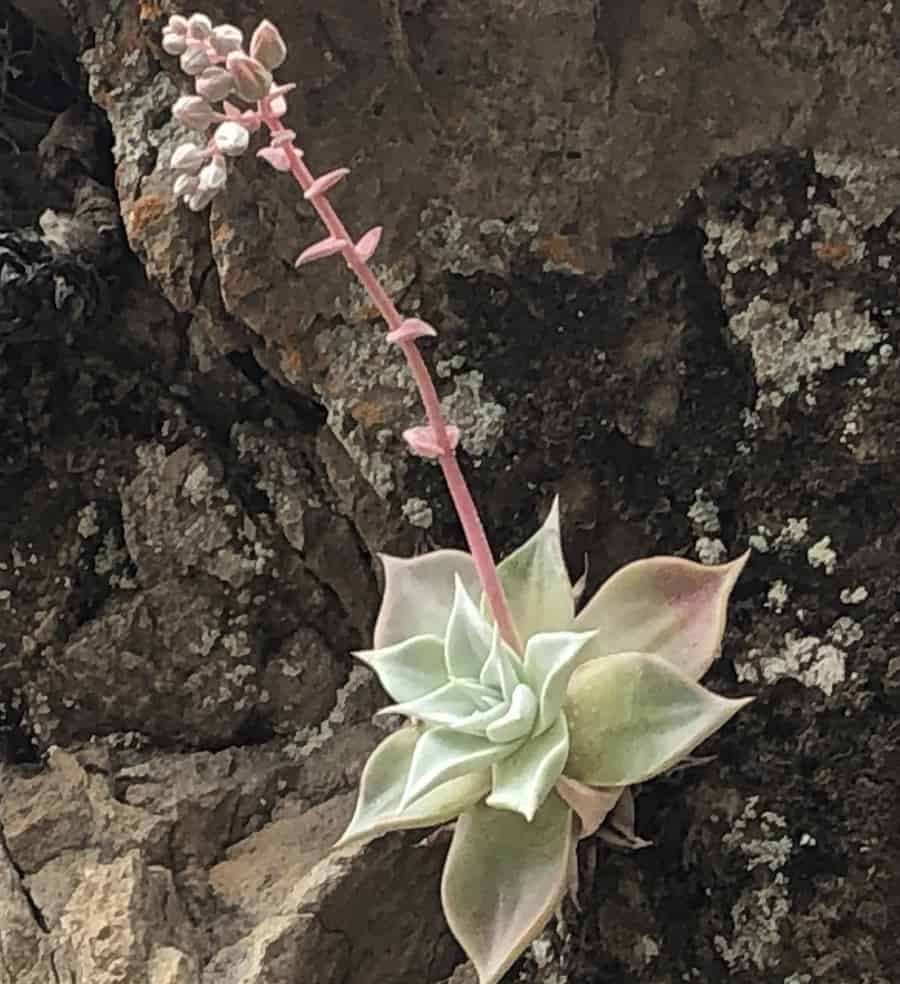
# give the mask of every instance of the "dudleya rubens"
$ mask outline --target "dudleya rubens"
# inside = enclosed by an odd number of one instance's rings
[[[480,597],[479,580],[469,554],[444,549],[406,560],[384,556],[385,591],[374,634],[374,649],[354,654],[371,667],[395,703],[380,713],[405,715],[411,721],[378,744],[363,771],[356,810],[340,844],[369,839],[386,831],[438,825],[458,817],[443,876],[442,899],[450,928],[474,963],[482,984],[494,984],[545,926],[571,882],[577,840],[596,831],[629,786],[665,772],[688,755],[751,699],[720,698],[697,683],[719,653],[725,623],[727,600],[748,555],[722,566],[706,566],[675,557],[653,557],[629,564],[611,576],[575,616],[576,596],[561,551],[558,505],[555,501],[543,528],[498,566],[524,650],[520,656],[501,638]]]

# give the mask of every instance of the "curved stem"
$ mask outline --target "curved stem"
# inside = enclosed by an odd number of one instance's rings
[[[432,378],[414,340],[405,340],[398,343],[404,355],[420,395],[430,427],[439,448],[438,460],[459,519],[488,604],[502,636],[513,649],[521,655],[523,648],[476,505],[460,468]],[[391,331],[398,329],[403,321],[394,304],[365,261],[358,254],[350,236],[325,195],[314,196],[311,203],[331,236],[346,241],[342,254],[348,265],[367,292]],[[289,141],[282,148],[287,156],[293,177],[305,192],[313,183],[314,177]],[[260,108],[261,119],[274,135],[286,129],[263,102]]]

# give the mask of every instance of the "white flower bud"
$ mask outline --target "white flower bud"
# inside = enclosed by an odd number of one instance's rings
[[[200,211],[208,205],[216,195],[218,189],[207,189],[199,188],[193,194],[184,197],[185,202],[192,211]]]
[[[210,43],[216,53],[223,56],[233,51],[239,50],[243,43],[243,33],[235,26],[228,24],[218,26],[214,29],[210,38]]]
[[[196,176],[188,174],[180,174],[174,183],[173,188],[174,194],[179,197],[184,197],[192,194],[199,188],[199,181]]]
[[[269,20],[263,20],[258,26],[252,35],[248,54],[270,70],[276,69],[284,62],[287,52],[286,44],[277,28]]]
[[[224,157],[216,153],[209,162],[199,173],[199,189],[214,192],[220,190],[225,184],[227,177],[227,169]]]
[[[200,75],[195,77],[195,88],[198,94],[210,102],[218,102],[227,98],[232,92],[234,85],[232,77],[227,70],[219,66],[211,66],[203,71]]]
[[[205,162],[207,158],[206,153],[194,143],[188,142],[177,147],[170,158],[170,167],[175,170],[183,170],[189,172],[196,173]]]
[[[162,42],[162,48],[168,55],[178,56],[184,53],[187,47],[187,42],[184,36],[164,28]]]
[[[168,30],[177,35],[183,36],[187,33],[188,27],[188,20],[183,16],[175,14],[170,17],[164,31]]]
[[[172,114],[174,119],[180,123],[192,129],[204,131],[211,125],[217,115],[211,106],[200,96],[182,96],[173,104]]]
[[[203,14],[195,13],[188,18],[187,23],[187,33],[189,37],[198,40],[206,40],[212,32],[213,26],[209,17]]]
[[[245,127],[236,122],[228,121],[220,124],[215,131],[213,137],[213,143],[220,152],[228,156],[238,156],[246,152],[249,142],[249,134]]]
[[[262,99],[267,95],[272,84],[272,76],[266,67],[256,59],[248,56],[241,51],[228,53],[226,65],[234,80],[235,90],[240,97],[247,102],[254,103]]]
[[[194,76],[198,75],[210,65],[210,61],[209,56],[204,46],[200,44],[192,44],[187,47],[185,51],[181,54],[180,63],[181,68],[187,75]]]

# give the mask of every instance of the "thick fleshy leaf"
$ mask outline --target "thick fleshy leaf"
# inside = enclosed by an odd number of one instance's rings
[[[540,734],[547,730],[557,719],[564,700],[571,675],[578,665],[580,652],[594,637],[594,633],[555,632],[551,633],[540,633],[531,637],[527,643],[524,662],[525,678],[538,698],[540,707],[535,734]]]
[[[605,822],[598,832],[598,837],[609,845],[620,849],[633,851],[652,846],[652,842],[638,836],[635,830],[635,814],[634,797],[630,787],[621,791],[621,795]]]
[[[451,680],[438,689],[425,694],[417,699],[379,709],[377,715],[398,714],[420,719],[428,724],[437,725],[455,726],[471,716],[484,711],[491,711],[499,702],[490,690],[470,681],[460,680]]]
[[[443,875],[441,890],[444,911],[451,930],[475,966],[481,984],[496,984],[526,947],[541,933],[556,909],[566,889],[567,871],[573,844],[573,818],[570,809],[555,793],[551,793],[530,824],[517,813],[477,805],[465,812],[457,823]]]
[[[493,767],[492,791],[486,802],[489,807],[517,811],[530,823],[559,779],[568,758],[569,743],[567,723],[564,714],[559,714],[550,729],[538,736],[530,738],[519,750]]]
[[[356,808],[350,823],[339,842],[338,846],[370,838],[391,830],[410,829],[441,824],[451,820],[483,798],[490,788],[490,774],[488,770],[463,776],[439,786],[403,811],[401,803],[415,746],[421,734],[420,729],[407,727],[395,732],[379,744],[370,757],[362,774]]]
[[[482,771],[516,751],[521,743],[495,744],[480,736],[471,735],[442,727],[427,729],[418,741],[412,756],[407,783],[403,798],[404,808],[440,785],[467,773]]]
[[[432,635],[444,638],[454,596],[455,577],[459,576],[470,595],[478,591],[479,580],[472,558],[466,553],[456,550],[439,550],[409,559],[380,555],[385,571],[385,591],[374,631],[373,647],[378,649],[404,642],[416,636]]]
[[[597,639],[583,650],[582,661],[617,652],[651,652],[660,655],[696,681],[702,677],[718,654],[725,628],[727,603],[733,587],[749,556],[749,551],[729,564],[708,566],[680,558],[663,556],[644,559],[626,565],[609,578],[576,617],[574,628],[581,631],[598,630]]]
[[[482,667],[480,678],[482,684],[489,687],[502,694],[506,700],[510,700],[517,684],[523,682],[520,661],[502,638],[495,624],[494,626],[490,655]]]
[[[561,549],[559,519],[559,500],[555,498],[548,516],[539,531],[498,565],[498,573],[523,644],[533,635],[540,632],[557,631],[570,628],[574,613],[574,605],[571,583]]]
[[[571,677],[566,708],[570,729],[570,755],[565,769],[566,775],[593,786],[626,786],[652,778],[672,766],[723,725],[753,698],[727,699],[710,692],[686,676],[661,657],[639,653],[618,653],[593,660],[579,668]]]
[[[556,791],[575,813],[579,821],[578,838],[582,839],[593,835],[617,805],[621,798],[629,790],[616,787],[592,787],[564,775],[560,775],[555,786]]]
[[[478,680],[492,648],[493,629],[481,614],[467,591],[461,578],[456,576],[452,608],[447,625],[445,641],[445,660],[449,676]]]
[[[440,688],[448,682],[444,657],[444,641],[436,636],[423,635],[380,649],[358,651],[353,654],[369,666],[376,674],[383,688],[395,701],[403,702],[413,701]]]
[[[518,684],[514,690],[505,715],[486,727],[485,734],[491,742],[502,743],[512,742],[527,738],[531,733],[538,713],[538,701],[531,689],[526,684]]]

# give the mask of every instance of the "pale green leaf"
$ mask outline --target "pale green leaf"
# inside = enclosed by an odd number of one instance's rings
[[[506,700],[511,699],[513,691],[519,683],[524,682],[521,675],[521,663],[514,653],[501,637],[496,625],[493,628],[492,644],[490,654],[482,668],[480,680],[483,685],[488,686],[501,693]]]
[[[415,746],[421,734],[420,729],[407,727],[395,732],[379,744],[370,757],[363,771],[354,815],[338,846],[374,837],[391,830],[420,828],[444,823],[451,820],[483,798],[490,788],[490,772],[486,770],[466,775],[439,786],[404,810],[401,803]]]
[[[445,659],[448,676],[453,677],[479,679],[483,667],[492,649],[493,630],[467,592],[463,580],[456,578],[452,607],[447,625],[445,643]]]
[[[470,681],[452,680],[439,688],[411,701],[388,706],[378,711],[379,715],[399,714],[420,719],[428,724],[456,726],[474,714],[491,711],[500,702],[492,691]]]
[[[436,636],[418,636],[385,648],[354,652],[356,657],[367,664],[376,674],[383,688],[395,701],[402,702],[413,701],[445,685],[448,680],[444,656],[444,641]]]
[[[753,698],[727,699],[710,692],[677,670],[660,656],[637,653],[619,653],[592,660],[579,668],[571,677],[566,708],[570,731],[570,751],[565,770],[566,775],[592,786],[625,786],[646,780],[667,770],[723,725]]]
[[[505,715],[492,723],[486,728],[485,735],[491,742],[511,742],[526,738],[531,732],[537,715],[538,707],[537,698],[527,685],[519,683],[514,690]]]
[[[471,556],[458,550],[439,550],[411,558],[398,558],[386,555],[379,555],[384,567],[385,589],[374,631],[373,648],[380,649],[400,643],[417,636],[430,635],[444,638],[454,595],[455,578],[459,576],[471,597],[477,597],[480,583]]]
[[[526,820],[531,821],[539,808],[560,778],[568,757],[569,745],[567,722],[564,714],[559,714],[549,729],[538,736],[531,738],[516,752],[492,767],[492,791],[486,802],[488,806],[500,809],[513,810],[521,814]]]
[[[552,725],[558,716],[564,700],[569,680],[579,661],[579,656],[584,646],[594,638],[594,633],[553,632],[536,634],[529,639],[526,648],[524,663],[525,678],[539,699],[540,708],[536,730],[537,735],[543,732]]]
[[[477,805],[464,813],[458,820],[443,875],[441,891],[444,911],[451,930],[475,966],[481,984],[496,984],[529,944],[541,933],[559,904],[566,888],[568,864],[573,848],[573,819],[571,811],[555,793],[551,793],[530,824],[517,813]]]
[[[558,497],[553,503],[549,515],[539,531],[498,565],[498,573],[509,603],[513,619],[523,643],[536,633],[561,630],[570,627],[574,614],[574,605],[571,582],[561,550]]]
[[[575,620],[574,628],[581,631],[597,630],[597,638],[582,651],[582,662],[612,653],[625,652],[656,653],[697,681],[702,677],[718,654],[724,632],[728,599],[749,555],[745,554],[729,564],[710,566],[675,557],[652,557],[628,564],[612,575],[584,607]]]
[[[427,730],[418,741],[414,750],[403,800],[404,805],[409,805],[441,784],[470,772],[478,772],[494,764],[514,752],[521,743],[495,744],[480,736],[463,733],[444,727],[435,727]]]

